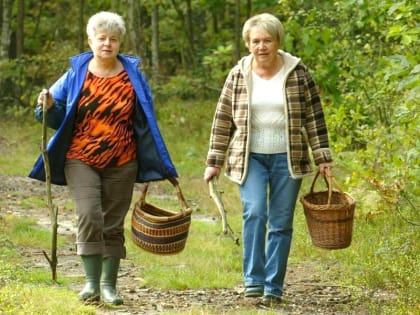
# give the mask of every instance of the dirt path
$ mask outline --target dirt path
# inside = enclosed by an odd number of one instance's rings
[[[164,290],[157,288],[140,288],[136,286],[139,266],[135,265],[128,259],[122,261],[120,276],[118,280],[118,288],[125,301],[124,305],[114,309],[98,306],[98,314],[155,314],[166,313],[191,314],[191,309],[200,310],[199,314],[241,314],[236,310],[243,309],[254,310],[256,314],[262,314],[271,310],[262,305],[260,299],[245,299],[242,294],[243,287],[220,289],[211,289],[207,288],[191,290]],[[373,293],[354,288],[340,286],[333,283],[322,283],[321,275],[316,272],[314,266],[310,263],[289,266],[286,282],[284,298],[285,302],[275,308],[275,314],[307,315],[312,314],[322,315],[339,314],[346,315],[353,314],[362,315],[371,313],[364,309],[360,301],[362,296]],[[0,175],[0,214],[12,214],[18,216],[29,216],[35,219],[40,225],[49,229],[50,221],[47,208],[29,208],[22,205],[22,200],[31,196],[40,196],[45,195],[45,185],[25,177]],[[75,234],[73,212],[65,209],[69,201],[67,189],[63,187],[53,186],[54,202],[59,208],[65,210],[60,212],[60,225],[58,233],[73,239]],[[71,247],[60,249],[58,254],[59,258],[58,272],[68,277],[82,277],[82,269],[79,258]],[[48,264],[41,251],[28,248],[20,248],[21,254],[29,259],[31,266],[36,266],[42,268],[49,268]],[[77,294],[83,284],[81,283],[70,288]]]

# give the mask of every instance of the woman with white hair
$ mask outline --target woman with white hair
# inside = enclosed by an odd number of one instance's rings
[[[139,67],[140,58],[119,54],[120,46],[126,30],[122,17],[112,12],[100,12],[90,18],[87,25],[88,42],[91,51],[70,58],[71,68],[47,90],[41,91],[35,111],[37,120],[42,121],[43,103],[47,97],[48,110],[47,121],[48,126],[57,130],[49,142],[47,149],[51,172],[51,183],[59,185],[67,185],[74,201],[77,215],[77,254],[81,256],[86,276],[86,284],[79,294],[79,298],[84,301],[98,301],[118,305],[123,303],[123,299],[117,294],[116,284],[120,260],[126,257],[124,230],[124,220],[129,209],[135,182],[149,182],[178,176],[176,172],[157,124],[151,90]],[[35,179],[45,181],[44,161],[41,155],[29,176]]]
[[[245,22],[243,29],[243,39],[250,54],[242,59],[231,69],[221,93],[214,116],[204,178],[208,182],[213,176],[219,176],[221,168],[225,166],[225,174],[229,179],[238,184],[243,208],[243,267],[245,290],[245,297],[263,297],[263,301],[269,304],[281,302],[284,281],[292,237],[294,208],[303,176],[311,174],[312,170],[309,148],[312,152],[313,159],[322,174],[333,165],[328,139],[328,134],[317,88],[307,68],[299,58],[279,49],[283,43],[284,31],[281,22],[271,14],[264,13],[252,17]]]

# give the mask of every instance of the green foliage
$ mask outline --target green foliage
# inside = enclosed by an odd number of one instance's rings
[[[297,209],[294,241],[291,258],[291,264],[307,259],[320,262],[322,266],[337,262],[329,272],[336,272],[341,282],[369,289],[395,291],[395,298],[383,303],[370,304],[370,297],[363,297],[371,314],[414,314],[418,303],[418,247],[420,155],[419,124],[420,92],[419,7],[415,0],[346,1],[323,1],[283,0],[276,4],[272,1],[253,1],[253,13],[267,11],[276,14],[283,21],[287,34],[284,49],[302,58],[309,67],[320,87],[333,148],[337,173],[344,189],[352,193],[357,201],[353,245],[346,250],[327,252],[313,248],[308,237],[301,208]],[[237,61],[232,59],[233,24],[231,12],[234,1],[229,2],[224,12],[219,5],[216,10],[211,9],[220,1],[192,1],[197,25],[195,70],[183,60],[186,42],[182,22],[174,23],[177,15],[169,1],[163,1],[166,10],[161,10],[161,42],[163,73],[172,77],[154,86],[159,123],[180,177],[181,186],[197,217],[185,252],[178,257],[165,258],[153,257],[143,271],[144,285],[182,288],[199,286],[200,273],[196,266],[202,264],[210,270],[205,280],[213,286],[232,285],[239,281],[239,255],[231,245],[231,240],[220,237],[219,222],[200,221],[200,216],[218,216],[208,196],[208,190],[202,179],[209,134],[215,105],[226,74]],[[75,53],[75,31],[64,22],[73,14],[54,16],[55,9],[66,7],[66,0],[60,5],[47,2],[39,29],[35,33],[35,24],[27,29],[38,35],[27,38],[27,55],[18,60],[0,61],[0,80],[5,87],[0,92],[0,107],[11,116],[32,115],[32,105],[40,89],[54,81],[68,66],[68,57]],[[0,173],[26,175],[39,153],[40,124],[11,121],[1,121],[0,152]],[[236,186],[220,178],[225,192],[224,200],[236,231],[240,231],[240,209]],[[10,257],[16,254],[9,238],[0,238],[1,253]],[[144,21],[145,57],[147,66],[150,42],[150,21]],[[86,14],[90,14],[98,9],[96,1],[90,1]],[[225,261],[216,269],[211,268],[221,260],[213,261],[221,251]],[[104,4],[117,10],[121,8],[119,2],[110,1]],[[12,273],[1,268],[0,277],[12,279]],[[135,251],[139,262],[149,261],[144,254]],[[219,275],[223,273],[228,275],[225,282]],[[63,22],[58,28],[57,21],[61,18]],[[217,24],[211,25],[215,16]],[[205,254],[201,248],[206,243]]]
[[[14,116],[21,117],[27,116],[31,113],[37,97],[42,88],[47,88],[69,67],[68,56],[74,54],[74,48],[67,47],[63,44],[60,48],[55,47],[53,52],[47,52],[41,55],[23,56],[18,59],[0,60],[0,78],[3,88],[0,92],[0,106],[5,112],[7,116]]]
[[[157,114],[160,127],[170,152],[181,178],[185,176],[190,177],[194,177],[198,176],[200,180],[204,166],[204,161],[208,148],[209,131],[211,127],[213,114],[216,104],[216,100],[181,100],[174,97],[164,101],[162,100],[157,103]]]
[[[202,98],[204,94],[203,91],[202,83],[198,79],[190,77],[183,75],[169,77],[168,81],[163,84],[158,85],[154,85],[154,91],[157,98],[165,99],[175,97],[183,100],[197,98]]]
[[[202,64],[203,64],[206,75],[207,73],[206,79],[208,83],[215,87],[222,86],[230,69],[233,67],[232,61],[233,47],[231,44],[226,46],[220,46],[215,49],[208,56],[204,56]]]
[[[13,266],[3,261],[0,261],[1,262],[0,267],[0,282],[2,286],[3,286],[7,284],[13,283],[21,279],[23,275],[23,271],[18,269],[16,266]]]
[[[291,266],[309,260],[322,269],[322,274],[328,282],[335,281],[355,287],[355,296],[362,287],[373,295],[362,295],[358,301],[362,301],[372,314],[414,314],[417,298],[419,274],[416,268],[418,264],[419,241],[417,227],[409,224],[395,212],[390,211],[389,204],[380,204],[376,190],[370,186],[353,186],[354,177],[343,168],[344,163],[354,163],[358,156],[346,154],[338,157],[337,174],[344,174],[339,179],[343,189],[350,192],[356,198],[357,202],[352,245],[348,249],[337,251],[327,251],[315,248],[311,245],[301,206],[297,206],[295,220],[295,232],[290,261]],[[169,150],[180,175],[180,183],[187,201],[194,209],[192,226],[185,250],[179,255],[163,257],[148,254],[136,248],[127,235],[127,245],[130,258],[141,266],[138,286],[170,288],[231,287],[241,284],[241,249],[235,245],[231,239],[222,235],[219,215],[208,194],[208,189],[201,179],[214,106],[214,101],[186,101],[171,99],[166,102],[157,104],[157,112],[163,135],[168,144]],[[22,260],[13,248],[19,244],[13,234],[27,235],[28,226],[32,230],[32,225],[28,223],[18,223],[11,233],[0,229],[1,257],[6,257],[11,265],[0,270],[0,281],[11,284],[20,279],[23,287],[43,284],[49,277],[48,271],[44,270],[44,276],[32,276],[30,281],[26,276],[31,267],[24,272],[13,266],[12,262]],[[241,228],[241,210],[237,187],[222,176],[219,182],[228,216],[228,220],[234,231],[240,234]],[[28,124],[16,123],[9,125],[9,129],[20,130],[20,137],[34,132]],[[152,195],[149,200],[171,210],[176,201],[172,198],[159,199]],[[384,291],[393,293],[387,303],[377,303],[373,293]],[[10,146],[9,159],[13,159],[20,146],[29,147],[24,141],[17,141],[15,146]],[[8,287],[8,296],[18,296],[16,300],[21,301],[19,293],[14,291],[16,287]],[[156,183],[166,196],[174,191],[160,183]],[[27,169],[23,166],[31,163],[25,162],[17,174],[27,174]],[[308,191],[309,179],[305,179],[302,194]],[[54,296],[56,289],[39,293]],[[32,162],[35,156],[26,155],[26,159]],[[409,218],[419,221],[419,213]],[[74,293],[67,293],[69,297],[75,297]],[[8,130],[13,136],[19,133]],[[34,303],[30,300],[22,303]],[[128,221],[125,228],[129,229]],[[206,273],[201,272],[205,267]],[[43,290],[49,287],[43,286]]]
[[[420,239],[417,226],[407,224],[402,217],[395,213],[389,213],[384,207],[381,212],[371,212],[375,204],[375,200],[368,197],[373,191],[363,190],[359,192],[353,191],[352,195],[356,197],[357,202],[354,221],[352,243],[347,249],[329,251],[314,247],[311,243],[308,230],[306,226],[302,207],[298,205],[295,216],[294,239],[290,256],[290,264],[297,264],[304,257],[310,257],[321,273],[322,280],[328,282],[334,279],[342,285],[355,288],[362,284],[364,285],[358,288],[365,290],[357,300],[365,300],[364,304],[371,314],[417,314],[418,306],[420,275],[418,271],[418,254],[420,250]],[[374,298],[383,295],[387,297],[380,301]],[[302,191],[308,191],[309,187],[304,187]],[[359,296],[356,289],[353,296]],[[420,215],[417,213],[417,220],[420,220]],[[309,181],[303,184],[308,185]]]
[[[383,213],[372,216],[365,220],[363,216],[358,216],[355,221],[352,245],[348,249],[330,252],[325,259],[325,264],[329,261],[340,261],[338,265],[334,267],[335,272],[340,274],[340,278],[347,284],[363,283],[367,288],[385,292],[395,292],[394,296],[385,300],[380,304],[374,303],[369,306],[373,314],[414,314],[417,306],[420,275],[417,269],[420,238],[418,234],[418,227],[408,225],[397,215]],[[356,210],[361,209],[370,205],[356,206]]]
[[[377,207],[385,207],[393,211],[397,210],[410,220],[414,219],[419,203],[418,185],[420,158],[418,138],[420,86],[420,56],[418,45],[420,30],[418,23],[418,6],[416,1],[407,0],[398,2],[383,0],[373,6],[366,1],[344,1],[331,3],[323,2],[309,4],[297,1],[282,1],[279,13],[283,18],[288,35],[285,45],[286,49],[298,55],[309,65],[321,89],[332,142],[336,155],[336,163],[343,167],[349,175],[349,184],[354,187],[367,186],[381,196]]]

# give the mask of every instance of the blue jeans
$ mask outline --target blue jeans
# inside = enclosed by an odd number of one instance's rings
[[[301,179],[293,179],[288,172],[287,153],[275,154],[263,154],[251,153],[248,162],[248,172],[246,180],[239,188],[243,207],[243,269],[245,286],[259,286],[264,287],[264,293],[282,296],[283,292],[283,286],[291,243],[293,228],[293,218],[296,201],[301,184]]]

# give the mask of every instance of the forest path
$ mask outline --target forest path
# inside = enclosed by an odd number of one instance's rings
[[[118,280],[118,289],[124,300],[124,305],[113,308],[98,305],[97,314],[105,315],[116,314],[191,314],[192,310],[199,314],[240,314],[240,310],[246,309],[247,314],[257,314],[272,313],[288,315],[307,315],[311,314],[322,315],[366,315],[371,314],[363,307],[362,300],[365,295],[373,296],[379,301],[387,297],[383,294],[369,292],[361,288],[347,287],[334,284],[334,279],[329,283],[322,282],[322,278],[314,263],[306,262],[289,266],[287,274],[283,303],[271,309],[263,305],[260,298],[249,299],[242,296],[243,287],[218,289],[204,288],[200,289],[172,290],[136,286],[138,282],[141,266],[136,265],[129,259],[124,259],[121,264],[121,268]],[[21,200],[34,196],[38,197],[45,194],[45,184],[20,176],[10,176],[0,175],[0,208],[2,214],[12,214],[16,216],[28,216],[34,219],[40,226],[50,229],[49,212],[47,208],[28,208]],[[79,258],[74,251],[73,244],[67,248],[59,248],[58,253],[58,264],[57,269],[58,279],[62,276],[83,278],[82,268]],[[61,211],[59,215],[59,226],[58,233],[74,240],[75,234],[75,220],[73,211]],[[18,251],[26,258],[31,267],[50,268],[43,254],[41,249],[25,248],[19,248]],[[66,187],[53,186],[54,202],[60,209],[70,201]],[[83,284],[73,280],[70,289],[76,293],[82,288]]]

